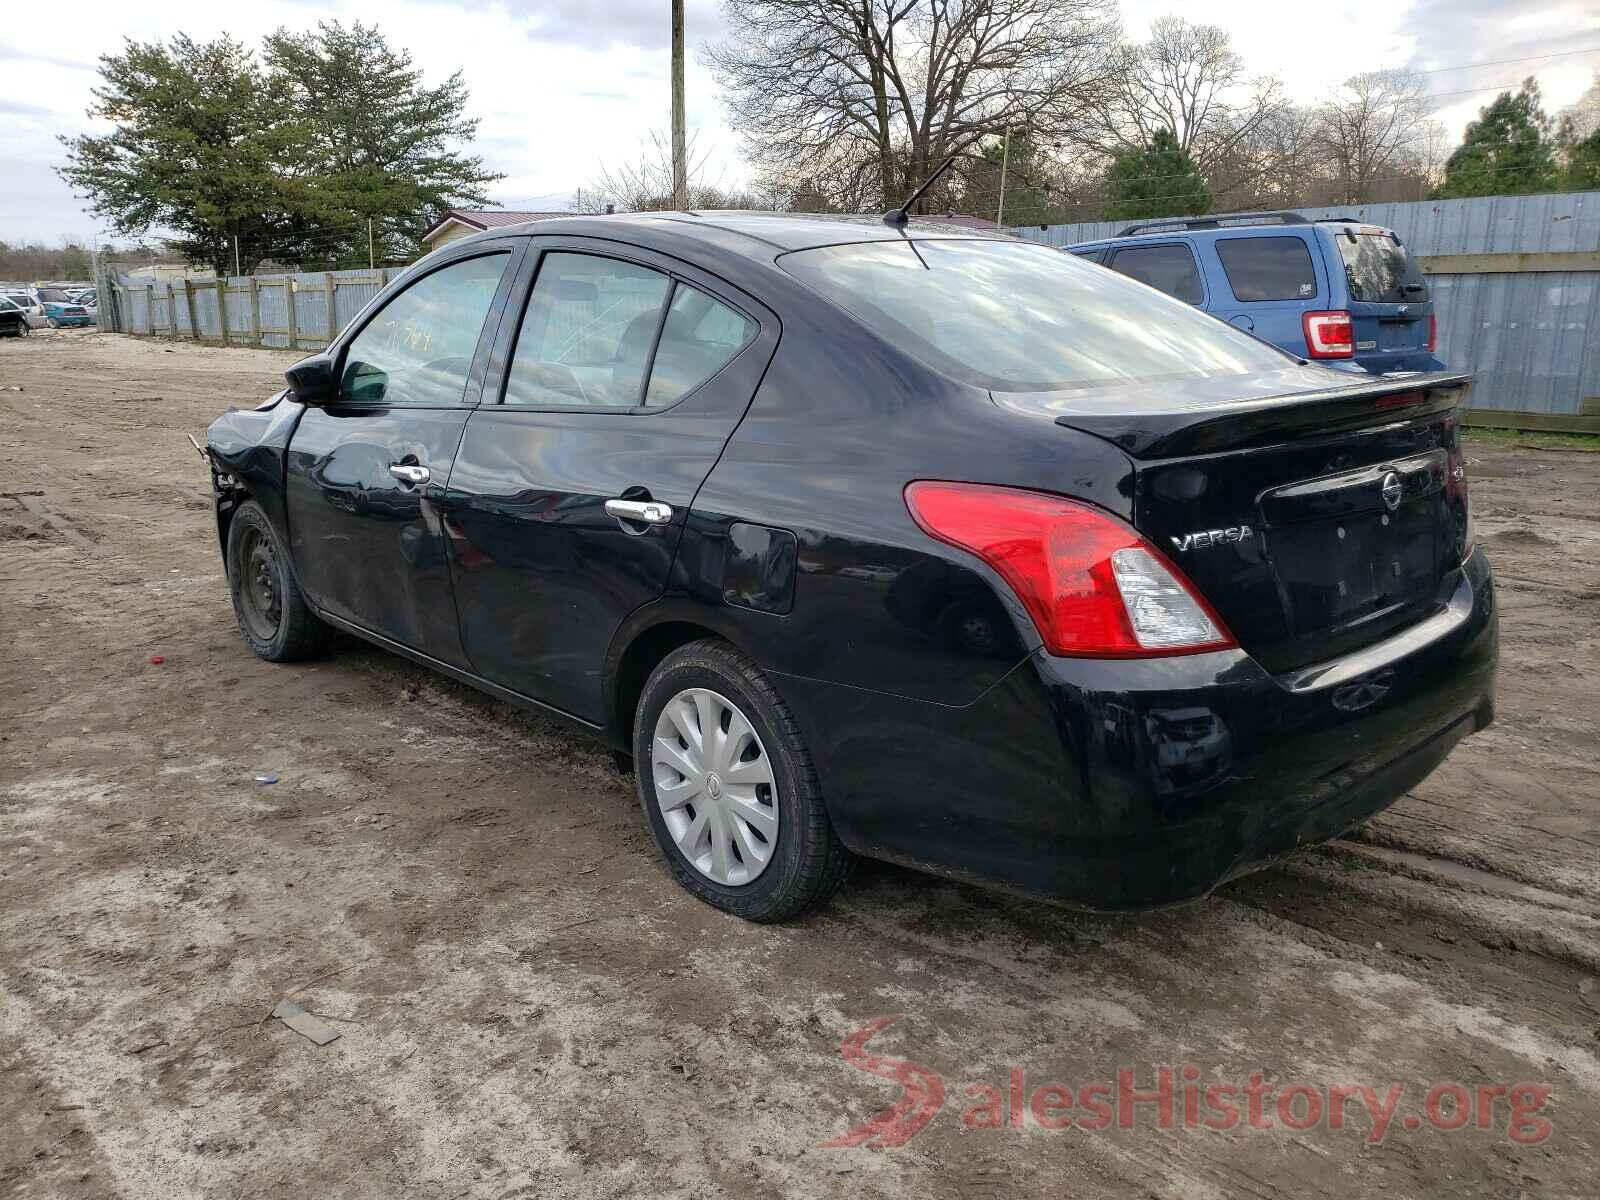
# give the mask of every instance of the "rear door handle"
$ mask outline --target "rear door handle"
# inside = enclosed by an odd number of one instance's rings
[[[432,477],[429,468],[419,465],[402,463],[389,465],[388,471],[392,477],[404,483],[414,486],[428,483]]]
[[[652,525],[663,525],[672,521],[673,509],[666,503],[654,501],[641,501],[618,499],[607,499],[604,504],[605,512],[616,519]]]

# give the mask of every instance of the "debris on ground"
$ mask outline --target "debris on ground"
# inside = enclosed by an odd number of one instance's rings
[[[319,1046],[329,1044],[342,1035],[321,1019],[287,999],[278,1002],[272,1011],[271,1016]]]

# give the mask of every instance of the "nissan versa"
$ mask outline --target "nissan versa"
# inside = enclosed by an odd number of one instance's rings
[[[288,371],[289,390],[256,409],[225,414],[208,431],[219,532],[240,631],[254,653],[277,662],[316,653],[331,628],[360,636],[505,699],[561,716],[632,756],[644,817],[675,878],[708,903],[752,920],[782,920],[828,897],[859,854],[1108,911],[1184,901],[1295,847],[1334,837],[1393,802],[1491,717],[1497,627],[1490,567],[1473,541],[1457,419],[1469,379],[1452,373],[1356,378],[1299,360],[1145,285],[1048,248],[912,220],[684,213],[552,220],[462,239],[427,257],[377,296],[329,348]]]

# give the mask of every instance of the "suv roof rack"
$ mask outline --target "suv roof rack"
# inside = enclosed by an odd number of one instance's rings
[[[1264,211],[1258,212],[1224,213],[1191,218],[1169,218],[1150,221],[1128,226],[1117,233],[1116,237],[1128,237],[1144,231],[1159,229],[1163,231],[1214,229],[1235,225],[1268,224],[1296,225],[1313,223],[1311,219],[1294,212],[1286,211]],[[1326,218],[1332,220],[1354,220],[1351,218]]]

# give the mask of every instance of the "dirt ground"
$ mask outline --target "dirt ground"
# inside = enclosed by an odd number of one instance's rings
[[[666,874],[610,754],[565,731],[372,649],[350,644],[325,661],[290,668],[257,662],[240,643],[227,598],[202,464],[185,440],[224,408],[269,395],[289,355],[64,332],[0,345],[0,1197],[127,1197],[952,1196],[1592,1196],[1600,1186],[1600,833],[1600,455],[1471,444],[1474,506],[1501,585],[1503,643],[1498,722],[1366,830],[1178,910],[1121,919],[1083,916],[867,863],[827,910],[788,927],[751,927],[694,902]],[[1176,1071],[1170,1128],[1153,1101],[1129,1105],[1132,1127],[1049,1129],[1032,1104],[1047,1083],[1077,1092],[1076,1118],[1092,1117],[1086,1084],[1156,1091],[1163,1065]],[[1208,1099],[1190,1122],[1183,1090],[1249,1083],[1292,1095],[1293,1129],[1274,1099],[1230,1129]],[[288,995],[342,1032],[320,1048],[267,1016]],[[899,1144],[826,1145],[902,1098]],[[1353,1097],[1334,1128],[1334,1087],[1401,1089],[1386,1129]],[[840,1050],[850,1034],[891,1016],[864,1052]],[[1470,1120],[1454,1131],[1453,1084],[1466,1090]]]

